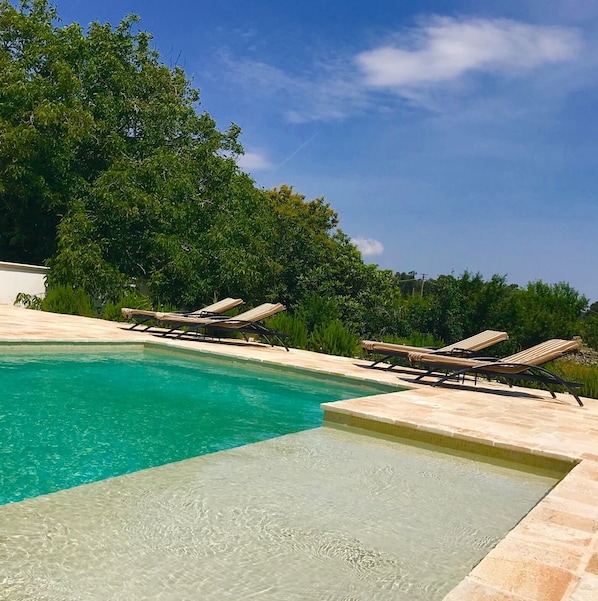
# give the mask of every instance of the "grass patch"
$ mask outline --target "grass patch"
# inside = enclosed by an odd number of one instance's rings
[[[598,366],[592,365],[585,365],[566,359],[562,359],[551,363],[546,367],[554,373],[567,381],[581,382],[585,385],[579,390],[579,394],[584,397],[598,399]]]

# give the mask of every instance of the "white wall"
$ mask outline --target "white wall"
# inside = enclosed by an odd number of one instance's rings
[[[0,261],[0,303],[9,304],[13,304],[18,293],[22,292],[32,295],[45,296],[45,277],[48,271],[46,267],[12,263]]]

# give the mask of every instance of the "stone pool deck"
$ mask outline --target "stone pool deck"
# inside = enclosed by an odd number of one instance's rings
[[[237,341],[200,341],[166,340],[149,332],[129,331],[124,324],[74,316],[59,315],[0,305],[0,343],[31,342],[156,342],[194,350],[310,369],[393,384],[399,381],[411,390],[324,405],[327,422],[365,428],[392,435],[416,435],[419,439],[452,441],[454,447],[467,449],[481,445],[493,454],[535,457],[538,464],[558,459],[576,464],[566,477],[490,552],[457,587],[445,597],[445,601],[595,601],[598,597],[598,400],[584,399],[585,407],[579,407],[570,395],[560,394],[553,400],[547,392],[508,388],[499,384],[479,383],[477,387],[454,385],[437,388],[415,383],[416,370],[397,368],[391,372],[367,368],[367,361],[323,355],[292,349],[272,348],[262,344]]]

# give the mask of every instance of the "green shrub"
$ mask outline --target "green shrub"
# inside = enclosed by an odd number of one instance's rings
[[[310,337],[307,345],[309,349],[314,351],[332,355],[353,357],[359,353],[359,339],[344,326],[341,321],[337,319],[326,325],[320,325],[315,327]]]
[[[332,299],[324,297],[315,293],[310,293],[303,298],[299,306],[295,312],[295,316],[306,324],[308,332],[313,332],[317,326],[325,326],[340,318],[339,311],[335,301]]]
[[[152,304],[149,297],[140,293],[137,291],[130,291],[119,300],[115,302],[108,301],[104,307],[102,314],[102,319],[113,321],[125,321],[121,310],[125,307],[137,309],[148,310],[152,310]]]
[[[43,299],[42,297],[21,292],[17,294],[14,304],[29,309],[40,310]]]
[[[266,320],[266,326],[271,329],[278,332],[289,335],[285,340],[287,345],[294,348],[303,349],[307,348],[308,334],[307,325],[298,317],[283,313],[279,313]]]
[[[446,345],[441,339],[435,337],[431,334],[415,332],[410,337],[387,336],[383,336],[382,341],[396,344],[400,344],[419,347],[438,348]]]
[[[90,298],[83,289],[79,288],[75,289],[70,286],[64,285],[60,285],[49,288],[45,297],[41,303],[41,309],[45,311],[59,313],[92,317],[96,316],[92,307],[92,303]]]
[[[594,313],[591,313],[582,320],[582,337],[585,343],[592,349],[598,350],[598,314]]]
[[[565,380],[576,382],[583,382],[584,386],[579,391],[580,396],[598,399],[598,366],[593,365],[589,366],[565,359],[565,360],[554,361],[547,366],[548,369]]]

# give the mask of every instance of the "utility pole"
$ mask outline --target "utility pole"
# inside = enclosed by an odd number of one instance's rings
[[[423,273],[422,274],[421,288],[420,295],[423,299],[424,285],[425,279],[427,274]]]

